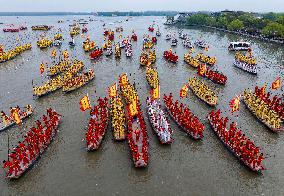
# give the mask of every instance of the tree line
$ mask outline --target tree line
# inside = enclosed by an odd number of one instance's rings
[[[280,39],[284,39],[284,13],[271,13],[261,14],[242,12],[220,12],[216,13],[207,14],[199,13],[192,15],[187,18],[186,24],[189,25],[198,25],[198,26],[202,25],[220,28],[226,30],[235,31],[248,34],[267,38]]]

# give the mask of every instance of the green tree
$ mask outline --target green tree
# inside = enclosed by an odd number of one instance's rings
[[[244,26],[243,22],[238,19],[233,20],[228,26],[228,29],[233,31],[238,30],[240,30],[244,28]]]
[[[206,14],[195,14],[187,18],[187,24],[190,25],[206,25],[206,21],[209,16]]]
[[[270,37],[277,37],[284,38],[284,25],[280,24],[276,22],[270,22],[262,31],[263,34]]]
[[[226,17],[224,16],[220,16],[222,17],[217,18],[217,25],[219,28],[223,28],[227,29],[227,27],[229,23]]]

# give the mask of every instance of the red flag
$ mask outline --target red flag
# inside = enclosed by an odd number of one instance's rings
[[[279,76],[272,84],[272,89],[276,90],[280,88],[281,86],[281,80]]]

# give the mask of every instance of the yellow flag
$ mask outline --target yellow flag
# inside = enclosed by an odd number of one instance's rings
[[[281,87],[281,80],[279,76],[272,84],[272,89],[276,90]]]
[[[51,53],[51,55],[54,59],[55,58],[57,54],[55,49],[53,49]]]
[[[117,95],[117,85],[115,82],[113,85],[109,87],[109,97],[116,97]]]
[[[131,116],[135,116],[138,112],[137,109],[137,105],[135,100],[134,99],[130,105],[129,103],[129,111]]]
[[[83,111],[87,111],[85,110],[91,109],[91,106],[88,95],[84,96],[80,101],[80,109]]]
[[[127,74],[125,73],[120,76],[120,81],[121,85],[126,85],[128,82]]]
[[[67,50],[66,49],[63,53],[64,59],[65,59],[69,58],[69,54]]]
[[[180,93],[180,97],[182,98],[187,97],[188,87],[188,83],[186,84],[181,88]]]
[[[158,85],[155,89],[151,89],[151,93],[152,97],[153,100],[161,98],[160,97],[160,85]]]

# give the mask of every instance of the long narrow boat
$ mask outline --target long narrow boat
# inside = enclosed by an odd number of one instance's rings
[[[127,106],[127,113],[128,135],[128,141],[132,155],[133,162],[135,167],[147,167],[149,158],[148,147],[148,137],[147,133],[146,126],[141,109],[141,104],[140,106],[138,95],[134,87],[130,84],[126,74],[121,74],[119,83],[122,95],[128,105]]]
[[[198,59],[198,60],[211,66],[212,66],[216,63],[217,59],[216,57],[211,57],[206,55],[202,53],[198,53],[200,54],[197,54],[196,59]]]
[[[68,67],[65,71],[66,71],[64,74],[64,80],[67,80],[72,78],[73,77],[84,68],[84,63],[81,61],[75,59],[72,65],[73,66]]]
[[[94,109],[90,112],[91,116],[89,120],[88,129],[86,133],[86,141],[87,149],[88,151],[97,150],[99,147],[106,132],[108,125],[109,116],[108,111],[108,100],[107,98],[101,99],[99,97],[98,101],[98,105],[94,106]]]
[[[154,69],[152,68],[148,68],[146,74],[146,78],[148,83],[150,87],[154,89],[158,87],[159,83],[159,81],[158,72]]]
[[[57,76],[57,77],[47,81],[48,82],[46,82],[41,86],[33,86],[33,90],[34,96],[39,97],[41,97],[57,90],[61,88],[62,88],[63,84],[63,80],[62,80],[61,76]]]
[[[253,74],[257,74],[258,70],[257,65],[251,64],[246,63],[238,61],[235,61],[234,64],[236,67],[241,69],[249,73]]]
[[[33,111],[33,110],[30,105],[28,106],[27,107],[26,108],[24,112],[20,112],[19,115],[20,115],[20,119],[23,120],[27,118],[32,115]],[[10,120],[8,124],[6,124],[3,122],[0,123],[0,132],[1,132],[17,124],[16,123],[14,120]],[[28,107],[29,107],[31,108],[27,108]]]
[[[7,173],[7,176],[5,176],[9,179],[16,179],[20,178],[20,177],[34,166],[34,165],[41,157],[50,145],[54,139],[58,130],[57,130],[59,123],[61,119],[61,115],[60,115],[53,110],[52,109],[48,109],[47,115],[49,118],[48,122],[48,126],[44,125],[43,129],[42,130],[42,134],[45,133],[47,132],[45,131],[51,131],[50,138],[50,142],[46,144],[39,143],[39,153],[37,154],[35,154],[34,158],[31,160],[29,160],[29,163],[25,165],[21,160],[20,162],[20,166],[21,170],[17,172],[17,175],[15,172],[11,173]],[[29,154],[29,152],[27,148],[26,149],[26,154]],[[51,113],[52,115],[52,116],[50,115]]]
[[[148,116],[152,127],[154,131],[157,135],[159,140],[162,144],[171,144],[172,142],[172,135],[173,131],[172,130],[169,122],[165,114],[161,108],[161,106],[156,100],[152,100],[149,98],[147,98]]]
[[[193,57],[188,53],[184,54],[184,61],[188,64],[195,68],[197,68],[199,65],[199,60]]]
[[[173,53],[171,52],[173,51],[164,51],[164,54],[163,55],[166,60],[171,62],[176,63],[178,62],[178,55],[177,55]]]
[[[199,122],[198,118],[186,107],[184,107],[184,110],[177,114],[174,114],[174,106],[173,101],[171,95],[169,96],[164,95],[164,101],[166,110],[167,108],[168,113],[181,129],[195,140],[199,140],[203,138],[204,125],[203,124]],[[180,108],[181,104],[177,101],[176,102],[178,107]],[[187,117],[188,121],[180,120],[183,119]],[[178,116],[182,116],[181,117],[179,120]],[[187,125],[186,123],[187,121]]]
[[[262,164],[253,166],[252,164],[249,164],[249,162],[242,158],[241,155],[237,154],[231,146],[225,142],[224,138],[219,134],[218,128],[217,124],[214,124],[212,119],[209,114],[208,119],[210,124],[214,132],[218,137],[226,148],[241,162],[253,171],[260,172],[262,170],[266,170],[266,169]],[[229,129],[225,128],[224,132],[228,132],[228,130]]]
[[[209,70],[207,69],[204,74],[201,73],[200,66],[198,69],[198,75],[200,75],[202,77],[207,78],[213,82],[217,84],[224,85],[225,85],[227,80],[227,76],[226,76],[223,74],[217,71]]]
[[[196,96],[200,99],[206,103],[211,106],[216,106],[217,104],[218,98],[216,94],[212,91],[210,90],[208,86],[207,86],[202,82],[196,78],[190,78],[189,81],[189,87]]]
[[[252,112],[257,119],[265,125],[272,131],[275,132],[279,132],[284,131],[284,127],[280,125],[283,123],[283,122],[279,116],[276,113],[269,109],[269,106],[262,100],[253,93],[249,91],[249,93],[246,89],[244,92],[243,101],[248,109]]]
[[[125,116],[123,104],[121,99],[119,95],[118,95],[115,97],[110,98],[110,112],[112,121],[112,125],[114,138],[116,141],[120,141],[125,140],[126,136],[126,118]]]
[[[59,74],[67,70],[68,68],[71,63],[69,60],[64,60],[60,61],[58,64],[51,66],[48,70],[48,76],[54,76]]]
[[[130,115],[129,109],[128,112],[127,118],[128,126],[128,142],[132,155],[133,162],[135,167],[147,167],[149,158],[148,147],[148,137],[145,122],[141,112],[139,103],[138,102],[137,107],[138,113],[134,116]]]
[[[70,79],[64,81],[63,90],[65,93],[73,91],[87,84],[96,77],[93,70],[89,70],[88,72],[84,72],[81,74]]]

